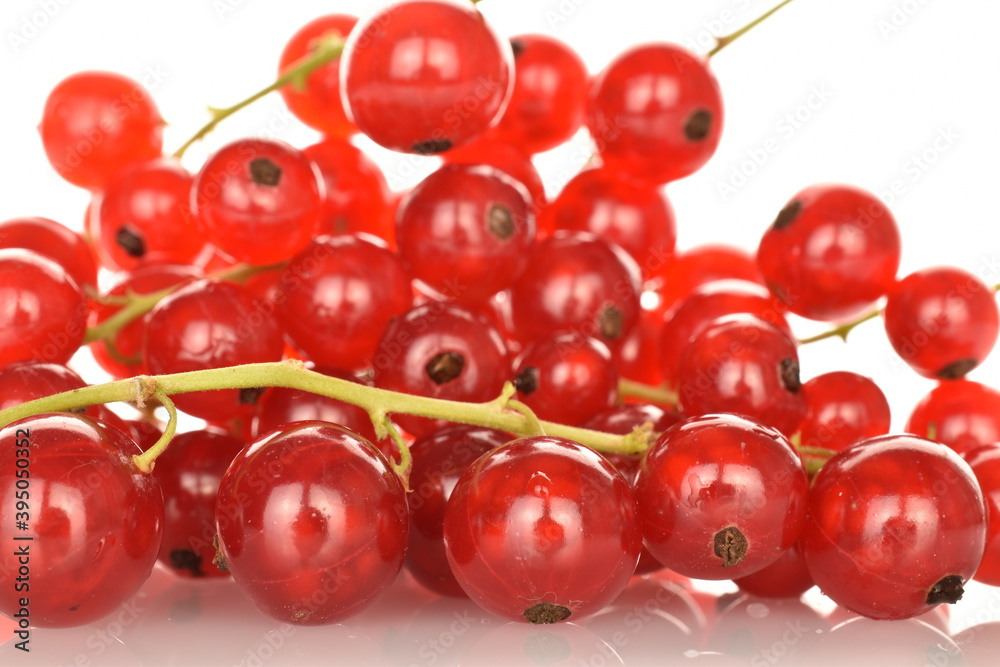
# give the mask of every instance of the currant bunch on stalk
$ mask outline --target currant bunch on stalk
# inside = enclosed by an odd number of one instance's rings
[[[374,604],[405,567],[422,586],[439,595],[468,598],[501,618],[538,624],[586,619],[608,624],[634,574],[733,581],[753,595],[796,598],[814,585],[848,610],[879,619],[903,619],[960,599],[970,578],[1000,584],[1000,392],[964,377],[989,355],[1000,332],[994,289],[959,267],[930,267],[898,278],[902,236],[892,213],[874,195],[854,186],[819,183],[778,204],[754,253],[723,245],[676,250],[678,219],[661,186],[692,175],[711,159],[724,130],[724,98],[708,59],[666,42],[634,46],[591,74],[571,47],[547,35],[499,36],[472,3],[403,0],[369,17],[321,16],[292,36],[278,60],[278,78],[257,94],[222,110],[171,156],[162,152],[160,113],[142,86],[116,74],[86,71],[61,81],[49,95],[40,127],[45,153],[63,179],[90,192],[85,236],[44,217],[0,222],[0,543],[33,542],[30,625],[59,628],[99,620],[140,589],[157,559],[180,577],[228,577],[261,612],[286,623],[335,624]],[[820,374],[800,365],[799,345],[840,335],[880,315],[894,351],[917,373],[939,383],[910,413],[905,434],[890,434],[889,402],[874,380],[849,371]],[[187,148],[239,109],[276,90],[297,118],[324,135],[309,147],[258,138],[235,138],[190,170],[180,162]],[[348,139],[358,133],[393,151],[442,156],[441,166],[406,193],[391,192],[377,165]],[[549,199],[531,157],[568,141],[583,127],[594,142],[594,158]],[[69,367],[83,346],[117,382],[89,385]],[[791,315],[835,324],[829,332],[799,341]],[[0,613],[23,618],[20,588],[2,587]],[[142,416],[128,421],[103,404],[131,401]],[[207,423],[178,434],[179,412]],[[5,549],[0,575],[22,565]],[[746,30],[722,39],[714,54]]]

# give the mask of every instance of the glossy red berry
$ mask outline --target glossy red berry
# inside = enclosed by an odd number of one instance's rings
[[[320,422],[303,422],[269,435],[247,446],[234,460],[222,478],[215,512],[222,556],[238,586],[260,611],[282,621],[299,625],[330,624],[346,618],[369,606],[393,582],[402,565],[408,534],[406,495],[400,480],[373,445],[348,429]]]
[[[398,3],[375,14],[354,28],[344,49],[341,68],[343,100],[349,116],[364,134],[386,148],[409,153],[434,154],[471,142],[485,132],[504,111],[512,86],[512,54],[509,44],[499,39],[479,12],[470,5],[432,0],[412,0]]]
[[[85,299],[73,278],[56,262],[29,250],[12,248],[0,250],[0,352],[0,367],[16,361],[33,359],[65,364],[80,347],[85,335],[88,309]]]
[[[487,317],[457,306],[433,302],[415,308],[390,323],[381,337],[374,358],[374,382],[376,387],[436,398],[474,402],[486,401],[497,397],[508,377],[510,361],[502,338]],[[418,437],[445,425],[445,421],[399,414],[396,419],[405,430]]]
[[[787,333],[752,315],[733,315],[718,319],[701,330],[688,344],[679,362],[677,376],[681,407],[684,413],[691,416],[717,412],[733,412],[753,417],[789,435],[797,430],[805,414],[806,406],[801,390],[798,356],[795,344]]]
[[[228,575],[213,564],[216,551],[213,541],[215,534],[215,506],[221,478],[232,461],[246,444],[226,434],[211,430],[196,430],[177,435],[162,454],[155,460],[154,474],[162,490],[164,503],[164,534],[158,557],[159,561],[181,577],[219,577]]]
[[[54,261],[64,269],[82,290],[87,288],[96,289],[97,283],[97,267],[93,251],[81,235],[58,223],[46,218],[36,217],[10,219],[0,223],[0,248],[22,248],[33,251]]]
[[[293,258],[282,272],[278,282],[281,297],[278,301],[277,314],[293,346],[307,358],[319,365],[354,371],[371,366],[379,337],[391,320],[407,311],[412,303],[412,290],[399,258],[373,237],[346,235],[318,238]]]
[[[502,172],[486,166],[447,165],[427,177],[404,198],[397,212],[396,233],[399,254],[408,273],[451,301],[472,302],[480,301],[505,288],[520,274],[527,260],[527,250],[534,241],[536,228],[526,189]]]
[[[281,329],[273,318],[272,308],[244,287],[223,281],[199,280],[182,287],[160,301],[150,314],[147,324],[143,355],[149,371],[154,374],[175,373],[255,363],[280,361],[283,348]],[[217,422],[225,421],[248,411],[259,397],[260,389],[223,389],[179,394],[172,397],[177,407],[192,415]]]
[[[197,175],[191,193],[191,208],[199,227],[209,241],[221,250],[240,261],[258,265],[279,262],[300,251],[321,231],[323,186],[318,169],[298,150],[282,142],[263,139],[243,139],[229,144],[218,151],[205,163]]]
[[[860,440],[887,434],[890,428],[891,418],[889,404],[883,392],[871,379],[849,371],[836,371],[815,377],[804,384],[802,390],[807,406],[807,413],[800,426],[800,444],[805,447],[813,447],[839,451]]]
[[[813,587],[814,583],[797,542],[782,554],[776,561],[762,569],[749,575],[735,579],[734,583],[744,592],[759,598],[797,598]]]
[[[986,503],[988,520],[985,549],[983,559],[973,577],[976,580],[991,586],[1000,585],[1000,444],[993,443],[968,450],[962,456],[971,468],[982,491]]]
[[[707,61],[674,44],[654,43],[634,47],[618,56],[594,80],[591,87],[588,111],[588,126],[602,160],[612,169],[651,183],[660,184],[680,179],[698,170],[714,153],[720,139],[723,123],[723,110],[720,89]]]
[[[96,198],[88,226],[92,233],[103,265],[113,270],[132,270],[144,264],[191,264],[206,252],[206,241],[198,232],[189,207],[193,177],[173,159],[159,159],[138,164],[120,171]]]
[[[1000,315],[992,289],[975,276],[960,269],[948,267],[936,267],[915,272],[902,279],[890,292],[884,311],[885,328],[891,344],[901,358],[916,371],[926,377],[949,380],[960,378],[982,362],[995,345],[1000,331]]]
[[[0,430],[0,486],[10,500],[0,505],[0,538],[9,550],[3,561],[11,563],[16,552],[27,554],[22,562],[31,590],[20,591],[11,583],[0,588],[0,611],[10,619],[24,604],[19,599],[30,598],[30,623],[37,627],[67,627],[89,624],[109,614],[137,592],[153,568],[163,532],[163,504],[159,486],[151,475],[140,472],[131,458],[141,452],[124,432],[80,414],[47,414],[21,420]],[[25,506],[19,509],[17,493],[24,493]],[[24,529],[15,521],[25,521]]]
[[[480,139],[469,145],[451,150],[441,156],[445,164],[484,165],[498,169],[518,182],[526,188],[530,196],[530,203],[536,218],[548,203],[543,181],[538,171],[532,163],[531,158],[512,144],[486,137]],[[538,231],[541,235],[540,221],[536,220]]]
[[[640,273],[633,259],[619,248],[584,232],[560,232],[549,238],[534,244],[527,254],[526,268],[510,289],[511,313],[516,334],[524,341],[564,332],[571,332],[596,338],[615,351],[638,320],[639,312]]]
[[[800,543],[815,584],[831,599],[850,610],[874,619],[902,619],[916,616],[941,603],[953,603],[962,597],[964,583],[973,575],[982,559],[986,536],[986,509],[981,491],[972,470],[951,448],[909,435],[886,435],[854,444],[829,460],[815,477],[810,493],[808,516]]]
[[[757,254],[760,271],[772,291],[794,313],[816,320],[832,321],[850,318],[869,308],[893,286],[900,261],[900,234],[894,218],[884,203],[868,192],[844,185],[819,185],[802,190],[786,204],[761,239]]]
[[[688,418],[666,431],[645,454],[634,484],[646,546],[661,563],[679,574],[704,579],[729,579],[749,575],[776,561],[798,538],[804,524],[808,487],[807,476],[798,456],[782,433],[753,420],[735,415],[722,414]]]
[[[414,460],[408,481],[412,491],[407,497],[410,514],[410,531],[405,564],[408,570],[422,585],[438,594],[465,598],[465,593],[453,575],[446,556],[443,531],[446,504],[460,476],[480,456],[513,439],[510,435],[493,429],[459,424],[454,424],[432,432],[414,441],[409,447]]]
[[[917,403],[906,422],[905,431],[949,446],[960,454],[980,446],[1000,442],[1000,392],[979,382],[963,379],[954,381],[941,382]]]
[[[104,188],[120,169],[129,165],[159,157],[161,152],[163,120],[147,91],[137,82],[115,73],[90,71],[73,74],[56,85],[47,98],[39,129],[47,157],[60,176],[75,185],[94,190]]]
[[[661,300],[657,307],[661,311],[665,311],[678,301],[684,299],[698,286],[716,280],[735,279],[764,284],[753,257],[744,250],[730,246],[710,244],[697,247],[675,254],[672,259],[661,266],[652,268],[655,277],[650,283]]]
[[[312,71],[302,85],[289,84],[279,89],[280,94],[294,115],[305,124],[322,132],[328,137],[346,137],[358,130],[347,118],[341,102],[340,83],[340,58],[338,57]],[[320,16],[306,24],[295,33],[284,47],[279,62],[279,73],[285,73],[294,63],[312,55],[318,43],[327,38],[339,37],[345,39],[358,21],[357,17],[341,14]]]
[[[641,545],[634,495],[626,481],[601,455],[579,444],[559,438],[542,436],[517,439],[482,457],[461,476],[449,500],[445,515],[444,532],[447,555],[456,579],[473,601],[495,614],[511,620],[539,624],[581,619],[600,610],[621,593],[635,568]]]
[[[533,411],[539,419],[570,425],[578,425],[613,406],[617,399],[619,374],[607,346],[595,339],[573,334],[560,334],[534,341],[526,346],[516,361],[512,372],[514,385],[517,389],[517,397]]]
[[[550,36],[533,34],[514,36],[510,41],[514,56],[514,85],[510,101],[493,133],[499,141],[512,144],[529,155],[551,149],[571,139],[585,121],[589,81],[587,70],[581,58],[566,44]]]
[[[653,186],[632,180],[608,168],[597,168],[583,171],[567,183],[559,194],[543,212],[540,225],[551,231],[559,229],[591,232],[600,239],[616,244],[629,253],[639,266],[644,279],[648,279],[663,265],[669,262],[673,256],[676,237],[674,213],[666,197]]]

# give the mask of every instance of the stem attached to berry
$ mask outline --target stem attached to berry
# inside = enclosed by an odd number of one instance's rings
[[[307,370],[300,361],[283,361],[155,376],[142,376],[78,389],[31,401],[0,411],[0,428],[18,420],[32,415],[118,401],[142,403],[157,396],[210,390],[278,386],[306,391],[337,399],[361,407],[373,416],[391,413],[407,414],[488,427],[518,435],[535,435],[539,427],[548,435],[570,439],[602,452],[632,455],[643,453],[653,441],[651,435],[639,429],[625,436],[617,435],[533,419],[507,407],[509,396],[484,403],[466,403],[406,394],[363,385]],[[408,467],[408,453],[401,452],[400,467]],[[150,454],[140,465],[150,466],[156,454]],[[386,433],[385,425],[376,423],[376,429]]]
[[[791,2],[793,0],[783,0],[782,2],[753,21],[749,24],[738,30],[728,35],[722,36],[716,38],[716,46],[707,54],[707,58],[711,58],[724,48],[752,29],[775,13],[780,9]]]
[[[178,420],[178,414],[174,404],[167,394],[160,389],[155,389],[153,395],[168,412],[168,421],[160,438],[148,449],[142,455],[138,455],[133,458],[139,470],[147,474],[152,473],[154,460],[166,449],[176,432]]]
[[[320,41],[312,52],[295,63],[271,84],[234,105],[222,109],[209,107],[212,118],[178,149],[174,152],[173,157],[180,159],[191,145],[200,140],[213,130],[221,121],[245,107],[288,84],[302,88],[307,77],[316,69],[340,57],[344,46],[344,38],[338,34],[333,34]]]
[[[828,331],[803,339],[799,339],[798,343],[802,345],[833,337],[839,337],[846,342],[847,335],[857,326],[867,321],[875,318],[882,313],[882,309],[876,309],[853,321],[848,322]]]
[[[658,405],[676,409],[679,403],[679,397],[676,391],[671,390],[665,387],[656,387],[625,379],[620,379],[618,387],[620,396],[636,398]]]

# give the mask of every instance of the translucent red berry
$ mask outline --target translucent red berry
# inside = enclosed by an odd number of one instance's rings
[[[31,250],[56,262],[68,273],[82,290],[97,288],[97,266],[92,248],[81,235],[54,221],[42,217],[12,218],[0,223],[0,248],[22,248]]]
[[[836,371],[818,376],[805,383],[802,390],[807,406],[807,413],[800,426],[800,445],[807,447],[815,447],[839,451],[858,441],[889,433],[891,419],[890,408],[884,393],[871,379],[849,371]]]
[[[963,379],[941,382],[917,403],[906,422],[905,431],[947,445],[958,452],[963,453],[980,446],[1000,442],[1000,391],[978,382]]]

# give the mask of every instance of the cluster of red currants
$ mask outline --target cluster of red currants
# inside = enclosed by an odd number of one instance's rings
[[[50,93],[40,129],[48,158],[65,180],[93,191],[84,237],[43,218],[0,223],[0,410],[87,385],[66,365],[83,344],[115,378],[173,374],[295,359],[326,375],[385,390],[383,406],[362,406],[292,387],[199,384],[197,372],[172,403],[209,426],[176,436],[149,473],[135,457],[161,441],[161,426],[151,418],[126,421],[103,406],[27,417],[0,430],[0,581],[0,612],[38,626],[74,626],[103,617],[137,591],[158,559],[184,577],[229,576],[266,615],[302,625],[336,622],[370,605],[405,566],[430,591],[468,597],[499,616],[538,624],[583,618],[611,604],[634,574],[668,568],[685,577],[732,580],[755,595],[796,597],[815,584],[835,601],[870,618],[903,619],[959,598],[969,578],[1000,585],[1000,522],[989,523],[1000,503],[1000,393],[964,378],[995,346],[1000,320],[992,288],[959,268],[932,268],[898,279],[901,240],[891,213],[874,195],[842,185],[819,185],[795,194],[764,234],[755,256],[722,245],[675,253],[675,219],[660,186],[694,173],[712,157],[724,126],[721,93],[707,61],[669,43],[632,47],[592,78],[577,55],[559,40],[533,34],[501,41],[472,4],[406,0],[362,21],[341,15],[318,18],[292,37],[281,58],[278,89],[294,114],[326,138],[301,150],[275,140],[241,139],[218,150],[194,175],[162,151],[160,114],[141,86],[116,74],[87,72],[68,77]],[[889,404],[871,379],[844,371],[800,381],[797,344],[785,315],[855,325],[881,303],[887,335],[898,353],[916,372],[941,382],[910,416],[907,435],[889,435]],[[408,408],[403,394],[492,406],[507,383],[516,391],[503,406],[525,414],[525,437]],[[378,168],[348,140],[358,131],[391,150],[442,157],[443,165],[401,198],[390,192]],[[549,202],[530,158],[569,140],[584,125],[597,147],[592,161]],[[625,435],[649,444],[647,451],[597,451],[546,431],[548,422]],[[97,267],[121,273],[114,288],[98,291]],[[23,562],[7,552],[17,539],[39,545]]]

